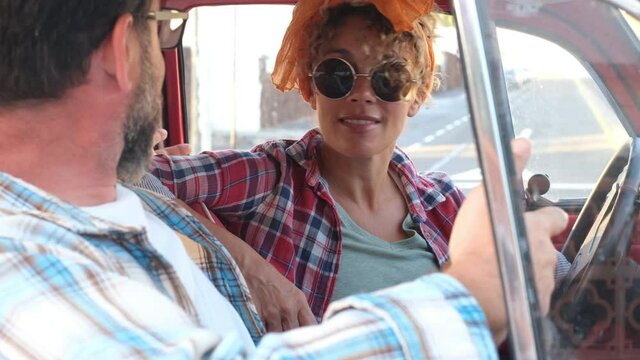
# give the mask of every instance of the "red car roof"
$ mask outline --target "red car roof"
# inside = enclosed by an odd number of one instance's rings
[[[162,6],[168,8],[180,10],[187,10],[197,6],[208,5],[226,5],[249,4],[295,4],[297,0],[161,0]],[[451,9],[450,0],[435,0],[441,10],[448,13]]]

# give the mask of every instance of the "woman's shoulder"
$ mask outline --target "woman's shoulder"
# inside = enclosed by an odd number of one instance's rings
[[[426,172],[427,171],[418,173],[418,177],[423,184],[440,189],[442,189],[446,192],[452,191],[455,187],[454,183],[450,176],[447,173],[438,171],[432,171]]]
[[[255,146],[251,149],[251,152],[259,152],[272,153],[277,152],[284,151],[299,140],[294,139],[276,139],[274,140],[268,140],[262,143]]]
[[[300,138],[298,139],[280,139],[267,141],[254,147],[251,151],[258,152],[263,152],[273,156],[286,158],[297,163],[302,163],[314,157],[318,146],[322,141],[322,137],[317,129],[311,129]]]
[[[447,173],[438,171],[419,171],[413,162],[405,152],[396,147],[392,160],[397,166],[403,172],[410,178],[418,179],[418,187],[423,189],[438,190],[442,190],[445,194],[456,189],[452,179],[449,177]]]
[[[432,197],[435,192],[442,195],[443,199],[447,199],[451,200],[459,206],[465,198],[461,190],[456,186],[451,178],[447,173],[438,171],[433,171],[431,172],[421,172],[418,177],[419,181],[417,182],[419,187],[418,191],[424,196]]]

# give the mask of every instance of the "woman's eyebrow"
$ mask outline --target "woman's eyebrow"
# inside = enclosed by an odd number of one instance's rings
[[[343,48],[338,48],[336,49],[329,49],[325,52],[324,53],[325,56],[329,54],[337,54],[341,56],[342,57],[351,57],[352,53],[348,50]]]
[[[389,53],[386,53],[382,55],[381,59],[384,61],[395,61],[399,62],[408,63],[409,59],[405,56],[393,52]]]

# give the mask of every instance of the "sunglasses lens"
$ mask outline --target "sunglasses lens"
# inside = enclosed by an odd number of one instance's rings
[[[374,71],[371,78],[371,85],[376,95],[383,101],[392,102],[399,101],[406,98],[410,91],[412,82],[411,75],[404,64],[391,62],[384,64]]]
[[[354,82],[354,74],[348,63],[340,59],[335,58],[331,58],[323,61],[316,67],[312,75],[315,86],[320,93],[324,96],[331,99],[339,99],[347,95],[352,89]]]

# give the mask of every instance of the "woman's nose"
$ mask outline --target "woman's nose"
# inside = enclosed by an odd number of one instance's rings
[[[371,86],[371,82],[368,74],[357,74],[354,83],[353,88],[348,97],[348,100],[354,102],[363,102],[370,103],[376,100],[375,94]]]

